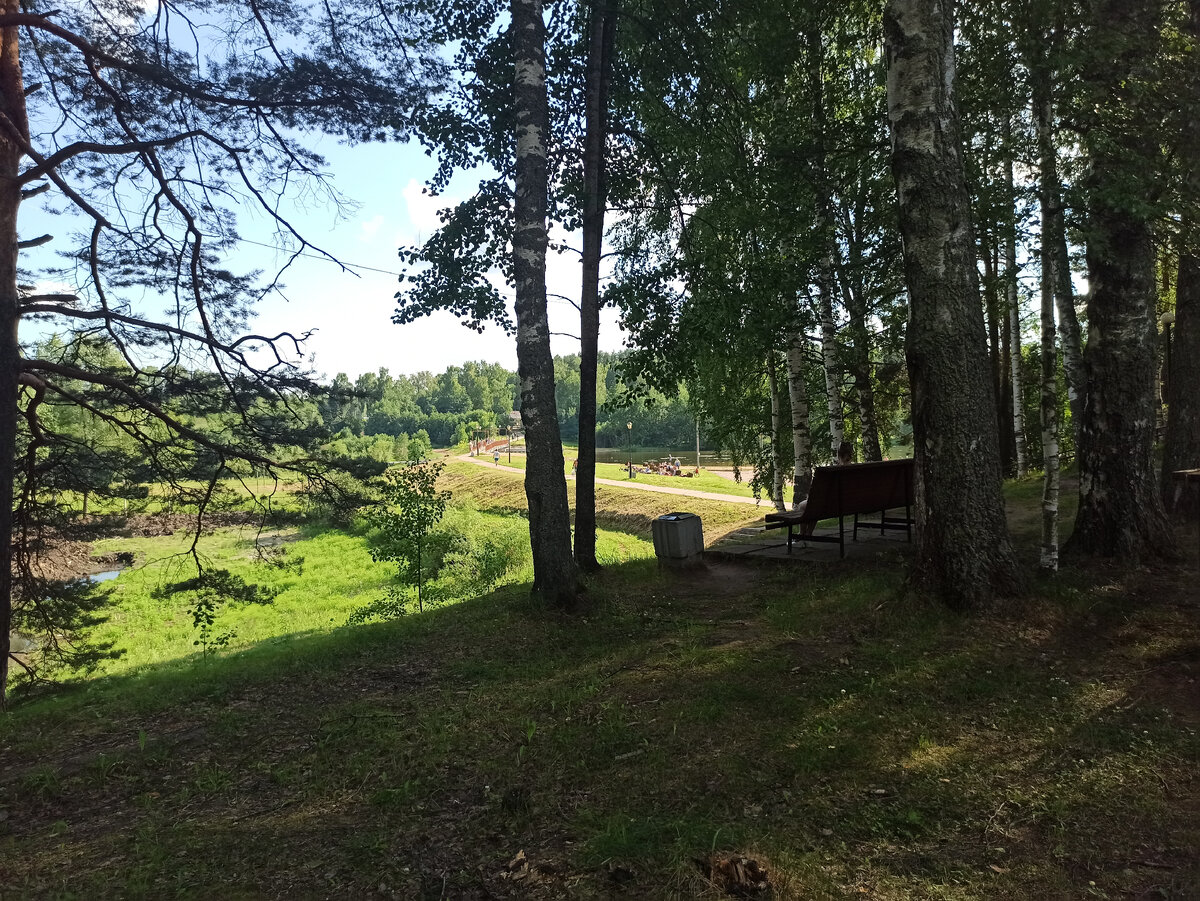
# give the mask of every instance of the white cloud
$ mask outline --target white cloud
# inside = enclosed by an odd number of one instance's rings
[[[444,195],[435,196],[429,193],[419,181],[413,179],[408,182],[402,192],[413,233],[410,237],[413,243],[422,243],[441,226],[438,211],[453,205],[458,201]]]
[[[374,241],[385,220],[383,214],[378,214],[360,224],[362,234],[360,240],[369,243]]]

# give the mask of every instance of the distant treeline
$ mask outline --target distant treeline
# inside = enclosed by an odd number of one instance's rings
[[[473,437],[502,434],[510,423],[519,428],[519,419],[510,420],[510,413],[519,409],[518,375],[496,363],[468,362],[435,375],[430,372],[393,376],[385,369],[362,375],[352,381],[342,372],[333,379],[330,392],[318,400],[319,413],[326,426],[337,436],[330,449],[351,456],[370,456],[379,459],[405,459],[423,446],[446,447],[463,444]],[[619,375],[620,354],[601,354],[598,369],[598,401],[601,406],[597,429],[598,446],[624,446],[631,441],[641,446],[686,446],[694,443],[696,426],[684,385],[673,398],[654,391],[634,397]],[[556,400],[561,432],[566,442],[578,439],[579,356],[555,357]]]

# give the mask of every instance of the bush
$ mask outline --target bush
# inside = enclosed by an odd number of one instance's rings
[[[424,601],[425,606],[459,602],[484,594],[506,581],[519,576],[531,559],[527,527],[523,519],[490,516],[466,507],[450,507],[439,524],[427,533],[424,560],[425,572]],[[359,609],[349,619],[352,624],[399,617],[415,611],[417,606],[416,586],[406,581],[391,588],[386,596]],[[382,534],[372,536],[375,542],[386,540]]]

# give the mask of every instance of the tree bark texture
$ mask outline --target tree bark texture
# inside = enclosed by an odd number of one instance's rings
[[[835,460],[840,446],[845,439],[845,422],[842,407],[840,368],[836,326],[832,306],[832,274],[830,268],[830,262],[827,258],[820,266],[819,301],[822,339],[821,344],[828,410],[831,452]]]
[[[545,69],[545,30],[542,0],[512,0],[512,39],[515,63],[514,98],[516,128],[515,223],[513,239],[518,371],[521,395],[521,413],[527,441],[526,489],[534,570],[533,593],[555,607],[572,607],[576,600],[576,570],[571,551],[570,521],[561,440],[557,416],[546,297],[547,203],[548,192],[547,149],[549,126]]]
[[[910,311],[906,348],[911,385],[916,467],[917,559],[913,576],[955,609],[981,609],[1018,590],[1021,581],[1007,531],[1001,488],[995,397],[989,383],[987,345],[974,260],[975,249],[954,93],[953,6],[940,0],[889,0],[884,16],[888,109]]]
[[[793,508],[798,507],[807,497],[813,475],[813,462],[811,432],[809,422],[810,414],[805,376],[804,335],[797,331],[787,351],[788,385],[791,415],[793,447]]]
[[[1194,499],[1176,498],[1177,484],[1172,476],[1175,471],[1200,468],[1200,219],[1194,207],[1183,215],[1181,226],[1175,316],[1168,379],[1168,417],[1163,459],[1163,494],[1172,509],[1180,503],[1195,504]],[[1200,204],[1200,73],[1193,67],[1189,95],[1193,104],[1193,112],[1179,153],[1185,169],[1185,196]],[[1189,29],[1194,54],[1200,55],[1200,0],[1191,0]]]
[[[980,228],[978,244],[980,257],[984,271],[984,282],[983,289],[988,337],[990,372],[993,393],[996,398],[1003,398],[1002,382],[1004,370],[1004,356],[1001,344],[1000,310],[994,261],[989,239],[989,231],[986,225]],[[997,409],[998,418],[997,425],[1001,441],[1000,449],[1001,471],[1007,474],[1009,470],[1003,438],[1008,426],[1003,415],[1003,404],[999,403]]]
[[[1006,118],[1004,128],[1006,149],[1004,165],[1008,206],[1006,210],[1005,235],[1005,291],[1007,323],[1009,334],[1009,362],[1013,401],[1012,414],[1016,473],[1019,478],[1023,478],[1028,474],[1027,451],[1025,429],[1021,331],[1017,254],[1016,196],[1011,145],[1011,126]]]
[[[820,321],[829,421],[831,453],[836,460],[839,447],[844,440],[845,422],[842,408],[840,362],[837,343],[837,332],[833,309],[834,284],[834,261],[836,257],[836,238],[834,228],[832,195],[833,189],[829,182],[825,156],[827,122],[824,101],[822,63],[822,38],[819,29],[811,29],[807,37],[808,78],[812,104],[812,118],[815,137],[814,164],[814,187],[816,194],[816,229],[820,246],[817,268],[818,311]]]
[[[776,368],[775,354],[772,350],[767,357],[767,371],[770,396],[771,430],[771,453],[772,475],[771,500],[777,511],[786,511],[786,504],[784,500],[784,466],[782,434],[783,422],[781,393]]]
[[[20,301],[18,289],[18,211],[21,201],[20,187],[17,178],[23,153],[15,139],[4,130],[0,130],[0,709],[6,705],[13,606],[13,507],[17,441],[18,401],[21,360],[19,343]],[[17,26],[0,28],[0,107],[10,128],[18,128],[27,142],[29,138]],[[3,0],[1,10],[7,15],[20,13],[20,0]]]
[[[1042,537],[1039,564],[1042,569],[1051,572],[1057,571],[1059,559],[1059,506],[1060,484],[1059,420],[1055,318],[1056,270],[1057,266],[1054,233],[1049,224],[1052,217],[1057,175],[1055,167],[1047,164],[1054,156],[1051,109],[1048,94],[1040,91],[1035,82],[1033,103],[1040,158],[1041,268],[1040,340],[1041,374],[1040,408],[1043,462]]]
[[[859,285],[853,284],[839,260],[838,277],[848,315],[847,330],[850,338],[849,353],[849,367],[853,382],[859,410],[863,461],[877,462],[882,460],[872,378],[870,333],[867,324],[867,304]],[[861,267],[863,263],[857,252],[857,244],[853,240],[849,242],[851,267]]]
[[[998,240],[986,226],[981,232],[980,249],[983,260],[985,279],[984,293],[986,307],[993,389],[997,402],[997,425],[1001,473],[1006,477],[1015,471],[1015,449],[1012,425],[1010,331],[1001,300],[1001,280],[999,274],[999,259]]]
[[[1086,89],[1094,100],[1096,122],[1089,122],[1084,141],[1091,171],[1084,185],[1089,211],[1087,254],[1089,274],[1088,335],[1084,356],[1088,385],[1079,432],[1080,501],[1074,532],[1064,551],[1083,555],[1132,560],[1176,553],[1156,481],[1153,454],[1155,432],[1157,356],[1155,252],[1147,199],[1153,195],[1151,167],[1157,162],[1158,138],[1138,115],[1136,97],[1156,49],[1161,12],[1160,4],[1129,0],[1097,0],[1087,42],[1091,54]]]
[[[590,15],[585,105],[586,130],[583,157],[584,196],[583,200],[580,314],[581,325],[579,431],[574,547],[575,561],[582,570],[593,571],[600,569],[595,552],[596,540],[595,490],[598,343],[600,316],[600,296],[599,283],[606,203],[605,146],[607,136],[608,98],[615,27],[615,0],[594,0]]]
[[[1053,223],[1056,207],[1060,202],[1053,132],[1053,117],[1049,88],[1049,75],[1044,59],[1033,66],[1033,117],[1036,125],[1040,164],[1039,189],[1041,228],[1041,385],[1040,402],[1043,456],[1042,537],[1039,566],[1044,570],[1057,571],[1059,558],[1059,503],[1060,489],[1059,404],[1057,374],[1055,306],[1061,262],[1057,257],[1056,234]]]

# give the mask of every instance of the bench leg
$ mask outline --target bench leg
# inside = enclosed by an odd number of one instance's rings
[[[845,558],[845,544],[844,535],[845,531],[844,526],[844,517],[839,516],[839,540],[840,558]]]

